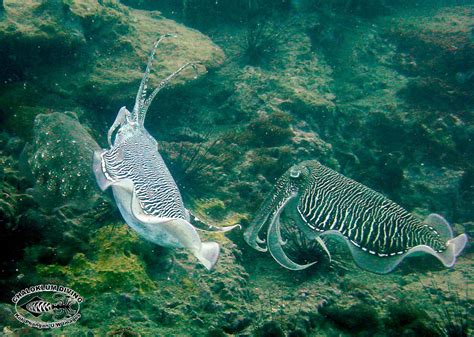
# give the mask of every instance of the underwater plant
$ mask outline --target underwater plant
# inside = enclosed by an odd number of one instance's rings
[[[264,252],[268,250],[277,262],[287,269],[300,270],[310,267],[314,262],[301,265],[291,260],[286,254],[283,248],[286,244],[281,235],[280,215],[284,209],[289,212],[288,216],[294,220],[297,229],[310,239],[318,242],[325,251],[329,253],[322,238],[327,235],[342,239],[348,246],[356,263],[362,268],[375,273],[389,273],[407,256],[421,252],[433,255],[447,267],[452,267],[468,241],[465,233],[454,238],[450,225],[439,215],[431,214],[422,222],[396,204],[377,192],[324,166],[316,161],[306,161],[290,167],[276,183],[273,189],[268,195],[256,216],[244,234],[245,241],[254,249]],[[264,226],[267,232],[266,241],[260,238],[259,233]]]
[[[148,79],[157,47],[169,35],[164,35],[155,44],[137,94],[135,105],[131,113],[126,107],[122,107],[107,134],[108,142],[110,146],[110,150],[98,150],[94,152],[93,170],[99,187],[104,190],[111,186],[118,207],[127,224],[147,240],[164,247],[186,248],[192,252],[196,257],[207,269],[211,269],[215,264],[219,256],[220,248],[219,244],[215,242],[206,242],[202,243],[195,227],[190,223],[191,217],[190,213],[184,206],[180,192],[172,176],[157,149],[157,142],[147,131],[143,126],[147,111],[157,93],[169,82],[185,69],[191,67],[196,70],[196,63],[186,63],[162,81],[158,85],[148,97],[146,92]],[[214,231],[228,231],[236,226],[230,226],[223,228],[214,228]],[[112,144],[112,137],[116,130],[116,134]],[[199,220],[194,224],[202,224]],[[207,226],[206,230],[212,230]]]
[[[423,283],[420,278],[419,280],[427,296],[431,301],[433,305],[432,306],[437,313],[437,318],[433,326],[440,336],[455,337],[469,337],[472,330],[472,305],[469,300],[469,282],[466,281],[465,288],[465,300],[461,299],[459,294],[462,290],[458,289],[458,290],[453,289],[453,285],[448,281],[446,285],[448,290],[448,297],[452,303],[447,303],[443,301],[437,303],[437,299],[433,293],[435,293],[439,287],[433,276],[430,281],[430,285]],[[463,303],[467,303],[467,307],[463,304]]]

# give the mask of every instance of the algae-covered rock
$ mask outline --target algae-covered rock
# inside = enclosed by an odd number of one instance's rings
[[[138,255],[132,252],[133,249],[139,239],[136,234],[128,231],[126,226],[119,227],[107,226],[101,228],[95,235],[90,242],[89,250],[91,258],[87,257],[84,253],[77,253],[72,260],[67,266],[55,265],[39,265],[37,268],[39,274],[44,278],[60,278],[73,288],[82,294],[86,295],[95,294],[108,291],[121,292],[136,290],[144,291],[154,289],[155,286],[147,274],[145,265]]]
[[[2,102],[6,102],[6,123],[10,130],[25,135],[24,130],[12,118],[23,120],[17,115],[27,111],[30,124],[34,117],[30,112],[33,107],[39,112],[48,109],[61,109],[77,106],[77,102],[94,110],[107,109],[116,112],[120,106],[125,105],[134,98],[148,57],[155,41],[162,35],[169,34],[177,36],[163,42],[154,63],[154,69],[150,78],[150,86],[155,85],[186,62],[196,62],[200,64],[197,74],[191,70],[183,73],[175,83],[183,83],[205,73],[207,69],[216,67],[223,62],[224,54],[209,38],[196,31],[161,16],[159,12],[133,10],[115,1],[100,1],[59,0],[55,1],[5,1],[3,14],[0,18],[0,43],[3,47],[0,52],[1,74],[5,80],[1,85],[5,91],[0,98]],[[26,101],[15,99],[18,93],[18,84],[34,94]],[[26,120],[22,125],[28,125]]]
[[[226,212],[225,205],[223,201],[215,198],[212,199],[200,200],[194,204],[198,212],[203,213],[212,218],[218,220],[222,219]]]
[[[458,194],[461,187],[461,183],[464,171],[452,170],[445,168],[439,169],[424,165],[420,167],[407,169],[404,173],[406,178],[403,187],[403,191],[407,198],[412,204],[416,204],[418,208],[423,208],[430,212],[438,212],[449,215],[448,218],[452,218],[452,213],[456,211],[455,207],[458,200]]]
[[[474,41],[472,37],[472,13],[474,8],[471,4],[467,6],[457,6],[434,9],[428,12],[415,12],[400,18],[391,19],[388,33],[399,45],[401,52],[398,56],[399,66],[409,73],[420,77],[413,80],[405,93],[413,105],[431,105],[439,109],[448,110],[454,106],[465,110],[466,105],[474,103],[471,93],[474,86],[474,78],[472,74],[474,67]]]
[[[93,151],[100,149],[85,127],[81,125],[74,113],[57,113],[41,114],[36,117],[33,130],[34,138],[31,147],[28,162],[35,180],[35,185],[33,192],[36,200],[45,206],[52,206],[57,207],[66,203],[73,203],[79,208],[87,208],[94,204],[99,196],[92,170],[92,163]]]
[[[355,332],[376,330],[379,324],[381,324],[376,310],[369,305],[362,303],[357,303],[348,308],[342,308],[336,305],[325,306],[320,311],[321,314],[332,321],[342,329],[345,330]]]

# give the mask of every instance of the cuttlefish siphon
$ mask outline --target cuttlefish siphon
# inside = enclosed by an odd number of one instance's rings
[[[186,63],[162,81],[158,85],[148,97],[146,92],[148,80],[156,50],[161,41],[169,35],[164,35],[155,44],[148,61],[147,67],[138,90],[134,107],[131,113],[125,106],[120,109],[116,118],[107,135],[110,148],[106,150],[99,150],[94,153],[93,168],[99,187],[104,190],[111,186],[118,207],[127,224],[147,240],[164,247],[185,248],[192,252],[207,269],[211,269],[215,264],[219,256],[220,246],[215,242],[201,242],[196,229],[211,231],[228,231],[236,226],[220,227],[206,226],[189,212],[184,206],[180,192],[173,178],[158,151],[157,141],[147,131],[144,127],[146,113],[152,101],[158,92],[171,80],[186,68],[191,67],[196,70],[196,65],[192,63]],[[115,136],[112,142],[114,132]]]
[[[249,245],[259,251],[269,251],[275,260],[284,267],[293,270],[305,269],[316,262],[301,265],[291,260],[284,251],[285,242],[280,229],[280,216],[283,209],[299,232],[311,240],[316,240],[330,257],[329,252],[322,238],[326,236],[336,236],[347,244],[355,261],[360,267],[369,271],[382,274],[391,272],[405,257],[422,253],[434,255],[445,267],[451,267],[455,264],[456,258],[464,248],[467,242],[467,234],[462,234],[454,238],[451,227],[441,215],[431,214],[425,220],[421,221],[381,194],[315,161],[305,161],[292,167],[278,179],[273,189],[265,199],[257,215],[243,235]],[[261,230],[266,229],[266,240],[259,237]]]

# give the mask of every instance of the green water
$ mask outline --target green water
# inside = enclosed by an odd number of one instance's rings
[[[472,296],[474,213],[474,5],[473,1],[295,0],[188,0],[184,1],[0,0],[0,296],[0,332],[6,336],[455,336],[472,335],[473,300]],[[442,214],[457,236],[465,232],[470,240],[452,268],[447,268],[429,254],[406,259],[392,272],[383,276],[359,268],[345,244],[330,238],[325,240],[331,259],[314,240],[308,239],[286,213],[281,217],[286,253],[298,263],[319,262],[301,272],[285,269],[269,254],[251,248],[243,237],[278,178],[293,165],[313,159],[391,199],[422,221],[430,213]],[[100,191],[92,167],[94,151],[110,148],[106,135],[123,105],[131,111],[154,42],[163,34],[174,34],[158,46],[149,81],[150,90],[188,61],[196,64],[196,69],[187,68],[158,93],[148,111],[144,127],[158,143],[158,149],[178,187],[185,206],[205,224],[221,227],[240,224],[242,228],[223,233],[198,232],[201,240],[220,244],[220,258],[209,272],[188,249],[165,248],[150,242],[127,225],[110,190]],[[43,284],[62,285],[75,291],[84,299],[80,304],[66,301],[67,297],[44,292],[36,294],[44,303],[62,303],[65,310],[46,308],[36,316],[26,306],[29,294],[16,307],[12,299],[20,290]],[[72,316],[76,311],[81,314],[77,321],[60,328],[37,329],[15,318],[16,311],[36,322],[51,323]]]

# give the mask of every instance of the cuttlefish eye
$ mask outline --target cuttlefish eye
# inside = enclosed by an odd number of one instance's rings
[[[290,177],[295,179],[299,177],[300,177],[301,173],[301,170],[296,168],[292,168],[290,171]]]

